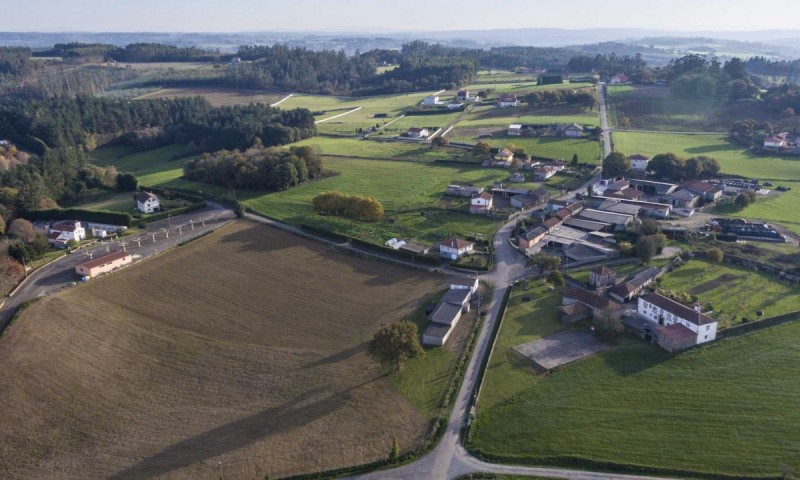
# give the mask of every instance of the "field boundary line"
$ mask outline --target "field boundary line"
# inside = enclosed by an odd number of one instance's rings
[[[329,117],[315,121],[315,124],[318,124],[344,116],[357,111],[361,110],[363,107],[357,107],[353,109],[346,112]]]
[[[291,93],[285,97],[278,101],[269,105],[271,107],[275,107],[279,105],[290,98],[295,94]]]

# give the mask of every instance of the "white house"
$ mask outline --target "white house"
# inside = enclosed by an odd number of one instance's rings
[[[520,136],[522,131],[522,125],[520,124],[511,124],[509,127],[507,134],[510,136]]]
[[[555,175],[557,171],[554,167],[550,166],[546,166],[542,167],[538,167],[533,169],[534,175],[534,179],[538,181],[544,181],[550,178]]]
[[[617,73],[616,75],[612,76],[609,83],[613,85],[617,85],[629,83],[630,80],[628,76],[622,73]]]
[[[446,107],[450,110],[455,110],[462,109],[464,106],[464,101],[459,99],[453,99]]]
[[[143,191],[136,197],[137,203],[137,209],[144,213],[152,213],[156,211],[160,210],[160,202],[158,198],[155,194],[148,192]]]
[[[493,194],[485,192],[483,193],[474,195],[471,199],[470,208],[470,214],[485,214],[491,211],[493,207]]]
[[[68,241],[80,241],[86,239],[86,231],[80,221],[67,220],[52,224],[49,228],[47,238],[49,243],[58,248],[66,248]]]
[[[564,136],[572,138],[578,138],[582,136],[584,132],[584,128],[577,124],[571,124],[564,127],[563,132]]]
[[[779,148],[786,147],[788,143],[788,132],[783,132],[778,134],[768,137],[764,140],[764,147],[771,148]]]
[[[637,312],[638,314],[661,327],[669,327],[659,329],[659,344],[668,350],[672,351],[712,341],[716,338],[718,322],[700,312],[699,308],[695,309],[689,308],[668,298],[655,293],[651,293],[638,298]]]
[[[430,106],[439,105],[443,103],[439,100],[439,96],[435,96],[431,95],[432,96],[428,96],[424,97],[423,101],[423,105],[426,106]]]
[[[455,260],[474,251],[474,243],[455,237],[439,244],[440,257]]]
[[[79,275],[93,278],[104,273],[109,272],[132,262],[132,255],[123,251],[118,251],[91,260],[75,267],[75,271]]]
[[[517,95],[510,93],[504,93],[499,96],[498,103],[499,107],[501,108],[516,107],[518,103]]]
[[[408,137],[413,138],[418,138],[423,139],[428,137],[431,133],[425,128],[421,128],[413,127],[408,129],[407,133]]]
[[[642,173],[646,173],[650,159],[648,156],[640,154],[634,154],[629,156],[630,164],[630,169],[637,172]]]
[[[451,287],[445,294],[429,316],[430,322],[422,336],[423,345],[436,346],[440,346],[444,345],[463,314],[470,311],[470,301],[473,293],[470,287],[465,288],[460,287]]]

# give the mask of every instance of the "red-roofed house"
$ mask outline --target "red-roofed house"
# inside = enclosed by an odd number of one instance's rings
[[[609,84],[616,85],[629,83],[630,79],[628,76],[621,72],[611,77]]]
[[[132,262],[132,255],[123,251],[118,251],[88,261],[75,267],[75,271],[79,275],[93,278],[104,273],[109,272]]]
[[[518,100],[516,95],[512,93],[504,93],[499,96],[498,103],[499,107],[504,108],[512,107],[516,107],[518,103]]]
[[[474,195],[471,199],[470,208],[470,214],[485,214],[491,211],[493,207],[493,194],[486,192]]]
[[[768,137],[764,140],[763,146],[769,148],[779,148],[786,147],[788,143],[788,132],[783,132],[778,134]]]
[[[695,309],[690,308],[668,298],[655,293],[651,293],[638,298],[637,313],[654,323],[666,327],[676,324],[686,328],[694,334],[694,345],[709,342],[716,338],[718,322]]]
[[[455,260],[474,251],[474,243],[455,237],[439,244],[440,257]]]

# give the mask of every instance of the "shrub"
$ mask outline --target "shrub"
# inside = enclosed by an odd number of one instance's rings
[[[373,197],[369,197],[357,195],[349,195],[334,191],[335,192],[328,192],[317,195],[312,201],[312,205],[315,212],[334,215],[354,219],[372,221],[376,221],[382,217],[384,213],[384,207],[378,200]]]

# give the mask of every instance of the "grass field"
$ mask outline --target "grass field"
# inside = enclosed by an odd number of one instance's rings
[[[796,233],[800,233],[800,211],[797,207],[800,203],[800,185],[797,181],[800,168],[800,157],[786,156],[762,156],[753,154],[730,142],[723,135],[694,135],[629,132],[613,132],[613,138],[615,149],[627,154],[640,153],[651,155],[668,152],[672,152],[684,157],[704,155],[717,159],[721,166],[723,174],[739,175],[748,178],[758,178],[762,181],[770,180],[774,183],[793,187],[791,191],[772,197],[760,200],[741,211],[724,213],[728,215],[782,223]]]
[[[89,203],[84,203],[79,206],[82,208],[96,210],[105,210],[109,211],[130,213],[136,209],[136,202],[134,199],[134,193],[130,192],[125,192],[125,193],[106,195],[101,198],[95,199]]]
[[[507,179],[508,173],[504,170],[442,165],[417,162],[338,158],[327,157],[325,161],[326,168],[340,172],[337,176],[299,186],[290,190],[263,195],[254,194],[244,202],[256,211],[279,219],[297,223],[306,223],[379,243],[398,235],[431,242],[456,233],[464,234],[476,232],[491,235],[499,224],[484,217],[469,215],[464,207],[463,213],[447,211],[435,211],[423,217],[420,213],[422,209],[436,207],[448,184],[455,182],[466,182],[484,186]],[[315,215],[311,211],[311,201],[317,194],[329,191],[340,191],[345,193],[374,196],[383,203],[388,215],[396,220],[392,223],[365,223]]]
[[[580,124],[599,125],[599,117],[597,111],[588,111],[578,108],[564,106],[560,107],[539,109],[533,109],[526,106],[502,109],[495,106],[478,106],[457,124],[459,128],[470,127],[501,127],[507,130],[508,126],[515,123],[522,124],[576,123]]]
[[[742,101],[730,103],[724,98],[715,98],[706,100],[677,98],[671,95],[668,87],[625,86],[608,86],[608,95],[609,121],[614,126],[620,126],[620,119],[624,116],[629,118],[631,128],[646,130],[671,131],[699,131],[726,132],[734,121],[744,118],[753,118],[759,120],[775,120],[764,105],[757,102]]]
[[[474,129],[455,128],[448,137],[453,142],[475,143],[479,141],[484,141],[495,147],[504,147],[512,144],[519,147],[523,147],[528,155],[550,158],[559,158],[569,162],[574,154],[578,154],[579,161],[583,163],[600,163],[602,153],[599,142],[587,138],[539,137],[512,137],[502,136],[487,138],[480,138],[475,135]],[[505,128],[501,133],[505,133]]]
[[[757,311],[763,311],[764,318],[800,310],[800,287],[779,281],[773,276],[723,264],[713,264],[705,261],[693,260],[674,272],[665,275],[662,281],[662,287],[673,292],[684,292],[696,295],[704,306],[713,303],[713,317],[719,319],[721,328],[732,326],[741,323],[743,316],[752,321],[758,320]]]
[[[237,105],[247,105],[251,103],[259,103],[272,104],[284,98],[286,94],[253,90],[221,88],[165,88],[138,97],[138,99],[149,99],[172,98],[201,96],[208,100],[214,107]]]
[[[722,340],[701,349],[671,356],[657,347],[625,337],[616,348],[562,368],[551,375],[536,375],[531,363],[512,351],[511,347],[564,328],[554,317],[560,297],[537,285],[527,292],[518,291],[514,294],[491,358],[469,441],[469,448],[508,459],[543,464],[570,464],[568,459],[577,457],[602,462],[704,472],[746,475],[777,475],[780,464],[800,469],[800,439],[794,430],[800,419],[800,385],[795,381],[800,372],[800,351],[797,347],[800,324],[789,324],[733,339]],[[533,297],[535,301],[518,303],[524,293]]]
[[[404,450],[415,447],[424,435],[435,398],[449,381],[449,366],[454,359],[441,352],[428,355],[434,365],[414,365],[415,371],[433,368],[436,373],[418,384],[414,403],[428,407],[417,409],[392,384],[409,380],[387,377],[366,353],[368,341],[382,324],[413,315],[420,303],[443,288],[442,278],[332,252],[325,246],[249,222],[238,222],[176,251],[116,274],[47,298],[33,305],[5,334],[0,343],[0,399],[4,406],[0,414],[0,476],[7,478],[217,478],[218,462],[223,462],[226,478],[271,478],[383,459],[395,434]]]

